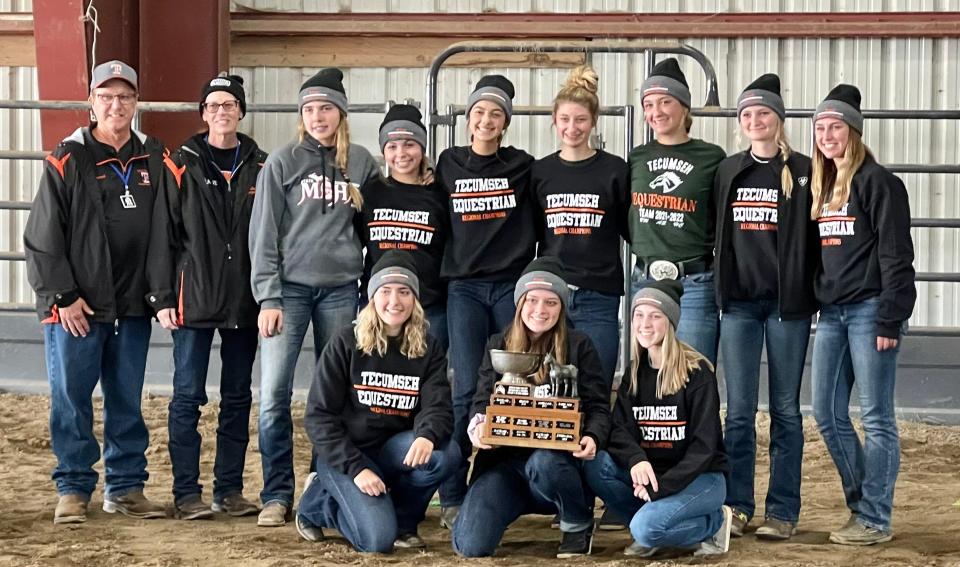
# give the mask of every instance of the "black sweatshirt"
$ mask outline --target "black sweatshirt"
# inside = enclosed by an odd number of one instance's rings
[[[492,156],[479,156],[469,147],[455,147],[445,150],[439,157],[436,170],[438,182],[449,196],[451,232],[444,256],[441,274],[446,279],[477,279],[487,281],[515,281],[534,256],[536,237],[533,202],[530,192],[530,172],[534,159],[528,153],[512,147],[502,147]]]
[[[578,389],[580,397],[580,410],[583,414],[580,435],[592,437],[596,442],[598,449],[602,449],[610,431],[610,397],[606,382],[602,375],[602,367],[596,349],[588,336],[576,330],[568,330],[566,364],[572,364],[578,368]],[[488,340],[478,374],[478,381],[469,418],[478,413],[485,414],[495,383],[503,377],[493,369],[490,354],[490,349],[505,349],[504,333],[497,333]],[[483,472],[497,463],[510,458],[525,459],[532,453],[532,449],[509,447],[505,447],[492,450],[482,450],[477,453],[471,478],[471,483]]]
[[[910,232],[911,216],[908,195],[902,181],[868,155],[861,167],[854,175],[848,203],[838,211],[823,211],[819,219],[822,256],[822,266],[815,283],[816,297],[824,304],[845,304],[858,302],[879,296],[880,303],[877,315],[877,335],[889,338],[899,338],[902,324],[912,313],[916,299],[913,241]]]
[[[813,283],[820,261],[820,243],[816,224],[810,217],[812,198],[810,189],[811,159],[794,151],[788,158],[787,162],[793,181],[793,188],[790,199],[786,198],[783,191],[778,191],[777,208],[776,270],[773,274],[778,287],[776,295],[781,319],[794,320],[807,318],[817,311],[818,305],[814,294]],[[741,179],[757,165],[747,150],[726,158],[718,168],[715,180],[715,190],[717,219],[716,226],[716,260],[714,265],[716,302],[721,311],[725,310],[733,294],[735,272],[740,264],[754,261],[751,255],[735,248],[733,234],[735,221],[732,205],[738,198],[736,188],[749,185]],[[782,171],[778,163],[777,176]],[[781,188],[778,180],[775,187]]]
[[[324,349],[315,371],[308,397],[304,424],[317,456],[332,467],[353,478],[368,465],[363,453],[376,449],[397,433],[412,430],[416,437],[428,438],[437,449],[450,438],[453,422],[450,387],[446,377],[445,353],[431,336],[427,336],[427,353],[422,357],[410,359],[400,353],[400,339],[389,339],[387,354],[383,358],[375,353],[369,357],[358,349],[353,329],[351,325],[332,338]]]
[[[624,289],[623,269],[620,256],[621,238],[629,240],[627,220],[630,206],[630,188],[627,164],[623,159],[599,150],[594,156],[578,162],[564,161],[557,152],[534,162],[532,173],[532,185],[540,216],[540,244],[538,256],[557,256],[564,265],[567,283],[583,288],[617,296],[623,295]]]
[[[620,387],[613,414],[610,438],[607,450],[618,464],[629,470],[639,462],[648,461],[654,469],[659,487],[659,491],[647,490],[652,500],[658,500],[681,491],[704,472],[728,472],[719,412],[719,398],[716,376],[704,365],[690,374],[688,384],[676,393],[657,400],[656,393],[657,370],[650,367],[645,352],[639,364],[637,392],[630,393],[630,380],[624,380]]]
[[[394,249],[404,250],[410,253],[415,263],[420,284],[420,301],[425,308],[438,304],[444,304],[446,299],[446,284],[439,276],[449,225],[447,196],[436,183],[426,186],[405,184],[391,178],[387,179],[378,176],[366,183],[362,189],[364,201],[358,231],[361,241],[366,249],[361,288],[361,294],[365,295],[372,268],[385,252]]]

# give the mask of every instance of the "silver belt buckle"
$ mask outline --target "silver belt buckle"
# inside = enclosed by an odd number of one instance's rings
[[[664,260],[658,260],[651,263],[648,268],[648,276],[652,279],[657,281],[667,279],[678,279],[679,273],[679,269],[677,265],[672,262]]]

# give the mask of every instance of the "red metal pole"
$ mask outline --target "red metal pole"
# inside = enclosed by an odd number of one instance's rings
[[[82,100],[87,98],[89,70],[87,64],[84,25],[81,19],[83,12],[83,0],[33,0],[35,46],[40,100]],[[53,148],[71,131],[88,120],[85,111],[55,110],[41,111],[42,148],[48,150]]]

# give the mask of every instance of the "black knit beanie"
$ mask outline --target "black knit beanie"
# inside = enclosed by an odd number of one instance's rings
[[[509,125],[512,117],[512,100],[515,95],[515,88],[511,81],[503,75],[484,75],[477,83],[474,90],[468,98],[466,113],[469,116],[470,111],[475,104],[481,100],[487,100],[500,106],[503,110],[506,116],[506,125]]]
[[[372,300],[377,289],[388,284],[399,284],[407,285],[419,299],[419,280],[416,265],[413,258],[409,252],[398,250],[389,250],[376,262],[371,270],[371,276],[367,288],[368,299]]]
[[[816,108],[813,119],[814,122],[822,118],[830,117],[839,119],[845,122],[859,133],[863,133],[863,117],[860,106],[861,102],[861,93],[857,87],[847,84],[838,84],[828,94],[824,100]]]
[[[420,144],[422,148],[426,149],[426,129],[422,121],[422,114],[415,106],[404,104],[398,104],[391,107],[386,114],[379,130],[379,139],[381,151],[388,142],[395,140],[411,139]]]
[[[341,70],[336,68],[326,68],[321,70],[304,82],[300,89],[298,110],[302,109],[304,104],[317,100],[323,100],[331,103],[338,107],[344,114],[348,113],[348,104],[343,82],[343,74]]]
[[[687,108],[691,108],[691,96],[688,84],[676,58],[669,58],[657,63],[650,75],[643,83],[641,87],[641,101],[649,94],[666,94],[675,98]]]
[[[776,74],[768,73],[762,75],[745,88],[739,97],[737,102],[738,116],[747,107],[759,105],[766,106],[775,112],[781,120],[785,120],[785,106],[781,94],[780,78]]]
[[[246,114],[246,110],[245,91],[243,85],[243,78],[236,75],[228,75],[224,71],[203,86],[199,104],[199,109],[202,114],[206,98],[210,93],[218,91],[224,91],[234,96],[238,101],[242,115],[241,117]]]

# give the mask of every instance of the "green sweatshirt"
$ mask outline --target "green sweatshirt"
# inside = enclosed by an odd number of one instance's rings
[[[631,202],[629,221],[632,251],[644,265],[659,259],[680,262],[712,256],[714,247],[715,215],[713,195],[714,176],[718,165],[727,155],[720,147],[697,138],[677,145],[663,145],[655,141],[633,149],[629,156],[631,183]]]

